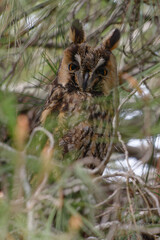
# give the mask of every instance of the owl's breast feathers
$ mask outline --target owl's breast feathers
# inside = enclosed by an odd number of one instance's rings
[[[111,95],[106,97],[107,96],[93,96],[93,94],[79,91],[71,91],[60,84],[54,87],[47,101],[43,111],[41,115],[41,122],[44,123],[47,117],[54,113],[56,114],[56,118],[58,121],[58,127],[54,132],[55,135],[59,131],[63,132],[62,136],[59,140],[59,145],[62,147],[64,154],[71,151],[77,151],[79,157],[84,157],[91,156],[100,158],[102,160],[106,154],[112,129],[112,122],[113,114],[112,99]]]

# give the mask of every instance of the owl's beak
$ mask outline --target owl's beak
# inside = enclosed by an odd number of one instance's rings
[[[89,72],[86,72],[84,75],[82,87],[83,87],[83,91],[85,91],[87,87],[87,83],[89,78]]]

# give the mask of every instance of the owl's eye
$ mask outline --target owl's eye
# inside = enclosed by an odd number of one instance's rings
[[[108,72],[105,68],[100,68],[96,70],[96,73],[103,76],[106,76]]]
[[[79,70],[78,69],[79,67],[75,64],[72,63],[68,65],[68,69],[71,71]]]

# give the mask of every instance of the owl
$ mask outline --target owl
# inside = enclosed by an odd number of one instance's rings
[[[107,37],[104,40],[101,45],[92,48],[85,40],[85,34],[82,25],[79,20],[75,20],[72,24],[70,30],[70,38],[72,42],[64,51],[63,57],[58,70],[57,76],[54,81],[52,90],[46,102],[40,118],[41,124],[45,124],[47,118],[52,115],[58,122],[58,126],[53,131],[54,135],[59,136],[58,143],[62,150],[63,154],[65,154],[73,151],[77,153],[77,158],[91,157],[100,159],[102,161],[106,155],[112,132],[112,122],[114,114],[113,101],[113,91],[112,91],[117,84],[117,69],[115,57],[111,51],[117,47],[120,37],[120,32],[117,28]]]

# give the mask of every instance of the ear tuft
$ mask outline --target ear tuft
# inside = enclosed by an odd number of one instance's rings
[[[82,25],[78,19],[75,19],[72,24],[70,30],[70,38],[73,43],[77,44],[81,43],[85,41],[85,36],[84,31]]]
[[[120,34],[121,36],[119,29],[115,29],[109,36],[109,37],[106,38],[103,43],[105,47],[106,48],[110,50],[112,50],[116,48],[117,48],[120,38]]]

